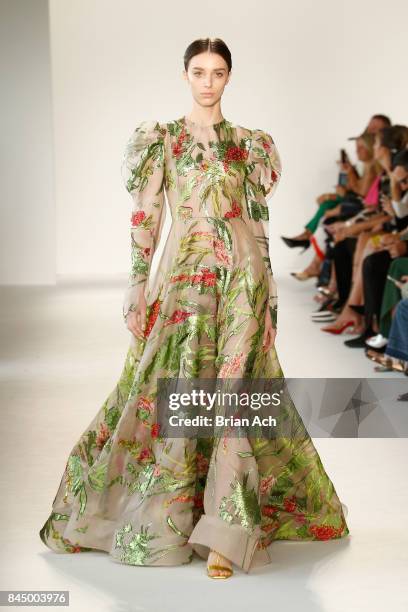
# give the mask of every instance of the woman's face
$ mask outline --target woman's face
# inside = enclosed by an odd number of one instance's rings
[[[187,71],[183,70],[183,77],[189,83],[194,100],[201,106],[211,107],[217,103],[221,98],[225,87],[229,80],[230,76],[228,72],[228,67],[223,57],[218,54],[207,51],[196,55],[190,60]]]
[[[373,156],[371,152],[366,146],[363,139],[357,139],[356,144],[356,150],[357,158],[361,161],[365,162],[371,160]]]
[[[399,183],[401,189],[404,191],[408,190],[408,171],[402,166],[396,166],[393,172],[394,176]]]

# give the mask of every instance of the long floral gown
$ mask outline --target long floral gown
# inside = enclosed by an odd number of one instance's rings
[[[194,551],[205,560],[213,548],[245,570],[271,562],[271,543],[275,540],[326,540],[345,537],[350,534],[344,517],[348,507],[342,504],[293,403],[288,400],[285,414],[296,434],[263,438],[162,438],[156,419],[157,378],[262,378],[283,377],[275,347],[261,351],[266,311],[269,307],[273,325],[277,327],[277,293],[268,251],[268,200],[275,191],[281,175],[281,160],[272,136],[260,129],[247,129],[226,119],[205,127],[185,117],[165,123],[145,121],[136,127],[127,144],[122,165],[125,185],[132,198],[131,225],[131,272],[124,302],[124,316],[135,306],[142,291],[147,299],[147,313],[144,340],[132,335],[120,379],[70,453],[49,517],[39,532],[43,542],[55,552],[107,551],[116,562],[135,565],[168,566],[190,563]],[[152,258],[161,234],[166,212],[165,192],[173,220],[154,279],[149,275]]]

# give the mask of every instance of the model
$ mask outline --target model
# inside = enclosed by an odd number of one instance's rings
[[[184,77],[193,95],[193,111],[169,122],[144,121],[136,127],[127,144],[123,164],[125,185],[132,198],[131,233],[132,266],[123,314],[132,338],[120,379],[69,455],[51,513],[40,532],[43,542],[56,552],[106,551],[120,564],[168,566],[190,563],[195,550],[207,563],[207,574],[214,579],[231,576],[233,563],[248,573],[251,568],[271,562],[271,545],[274,540],[328,540],[349,535],[343,506],[293,403],[288,398],[283,408],[282,424],[273,438],[167,438],[161,435],[156,418],[157,378],[271,379],[284,377],[274,345],[277,327],[277,294],[268,249],[268,200],[276,190],[281,174],[281,162],[273,137],[261,129],[244,128],[221,115],[220,101],[231,74],[231,54],[221,39],[199,39],[188,46],[184,58]],[[165,192],[173,220],[154,279],[149,276],[153,254],[159,242],[166,211]]]

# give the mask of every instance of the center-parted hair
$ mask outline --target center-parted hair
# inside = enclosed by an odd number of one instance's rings
[[[228,47],[222,39],[218,38],[200,38],[190,43],[185,52],[183,57],[185,69],[187,72],[190,61],[194,56],[207,51],[218,54],[223,57],[228,67],[228,72],[231,72],[232,64],[231,53]]]

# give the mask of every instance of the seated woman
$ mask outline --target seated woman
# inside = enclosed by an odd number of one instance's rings
[[[398,137],[396,142],[389,142],[390,135],[379,133],[376,138],[376,156],[384,168],[381,185],[382,189],[380,211],[369,220],[361,223],[352,223],[351,219],[341,226],[332,226],[328,229],[333,232],[336,243],[353,236],[357,238],[353,258],[351,289],[345,304],[335,324],[321,329],[335,333],[339,333],[351,325],[355,333],[360,333],[361,337],[345,342],[347,346],[356,348],[365,346],[365,341],[372,335],[379,332],[377,318],[368,315],[363,303],[363,268],[365,259],[372,254],[386,249],[388,245],[399,239],[399,233],[403,233],[408,225],[408,206],[405,201],[407,197],[403,191],[405,183],[408,182],[408,170],[407,174],[400,165],[406,163],[408,168],[408,151],[404,149],[392,158],[393,144],[400,146],[406,142]],[[401,136],[401,130],[396,130],[393,135]],[[405,134],[408,143],[408,128]],[[385,195],[390,190],[391,196]],[[361,320],[364,314],[365,321]]]
[[[296,242],[306,240],[313,245],[315,252],[312,262],[301,272],[295,272],[291,274],[300,281],[319,275],[321,264],[323,258],[320,247],[318,235],[324,221],[338,217],[342,219],[348,218],[366,206],[364,201],[381,171],[381,166],[374,157],[374,145],[375,135],[370,133],[363,133],[356,140],[356,153],[358,158],[363,164],[363,172],[361,178],[357,173],[356,169],[348,162],[340,163],[341,169],[347,176],[346,185],[338,185],[335,194],[325,194],[317,199],[319,207],[312,219],[306,224],[304,232],[293,238],[282,238],[288,246],[294,246]]]
[[[305,239],[308,244],[311,237],[316,230],[321,218],[340,214],[342,202],[346,200],[350,202],[354,202],[361,207],[361,199],[366,195],[368,190],[374,179],[380,170],[373,157],[373,152],[374,134],[365,132],[356,138],[356,152],[358,160],[363,162],[363,175],[360,177],[355,167],[349,162],[343,163],[339,162],[342,171],[347,177],[345,185],[337,185],[336,189],[336,193],[325,193],[319,196],[316,201],[319,207],[317,211],[305,226],[305,231],[292,238],[281,236],[282,240],[290,247],[297,246],[305,246]]]
[[[387,339],[394,310],[401,297],[399,283],[408,272],[408,257],[404,257],[408,252],[408,242],[406,242],[406,246],[401,245],[395,255],[398,255],[397,259],[394,259],[389,268],[382,301],[378,327],[378,334],[366,340],[366,344],[374,348],[381,349],[387,344]],[[394,170],[391,177],[391,205],[396,217],[396,221],[401,227],[408,224],[408,150],[404,150],[396,155],[394,161]],[[408,241],[408,232],[408,228],[397,233],[393,233],[382,239],[382,245],[387,245],[398,244],[398,237],[402,240]],[[389,275],[394,280],[388,279]]]

